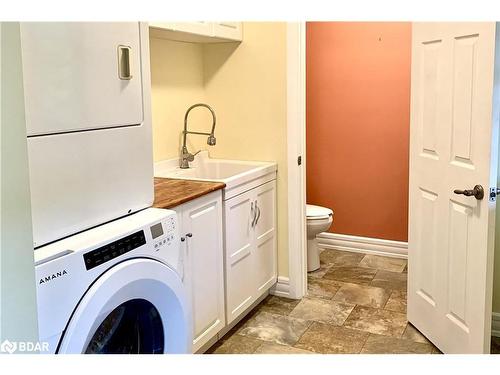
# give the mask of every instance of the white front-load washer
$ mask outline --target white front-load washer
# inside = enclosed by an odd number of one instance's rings
[[[150,208],[56,242],[35,250],[39,335],[40,341],[48,344],[48,353],[192,353],[192,315],[188,295],[183,283],[183,257],[180,247],[176,212],[169,210]]]

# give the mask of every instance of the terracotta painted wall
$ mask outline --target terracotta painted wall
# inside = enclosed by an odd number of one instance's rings
[[[410,93],[411,23],[385,23],[309,22],[307,28],[307,202],[334,209],[334,222],[330,232],[403,241],[407,241]]]

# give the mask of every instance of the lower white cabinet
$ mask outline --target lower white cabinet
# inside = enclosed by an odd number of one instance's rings
[[[222,191],[216,191],[173,208],[179,215],[181,242],[184,266],[184,282],[191,295],[193,318],[193,351],[196,351],[217,334],[225,325],[224,292],[224,278],[222,232]]]
[[[273,180],[225,201],[224,202],[225,228],[226,294],[226,307],[227,323],[229,324],[239,316],[272,286],[276,283],[277,277],[276,199],[276,181]]]
[[[225,327],[241,316],[244,312],[276,283],[277,277],[276,180],[272,180],[222,202],[222,191],[216,191],[173,208],[179,216],[183,270],[183,281],[190,294],[193,314],[193,352],[200,350]]]

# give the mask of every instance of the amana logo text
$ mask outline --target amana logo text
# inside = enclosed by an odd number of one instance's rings
[[[65,270],[63,270],[47,276],[39,280],[39,284],[50,282],[50,281],[60,277],[68,274],[69,273]]]

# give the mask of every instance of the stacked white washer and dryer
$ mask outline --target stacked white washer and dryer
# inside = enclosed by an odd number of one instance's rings
[[[192,342],[192,317],[188,296],[183,284],[183,265],[177,230],[177,218],[174,211],[150,208],[154,199],[150,97],[149,39],[147,23],[21,23],[21,34],[32,209],[37,285],[39,340],[49,342],[49,353],[190,353]]]

